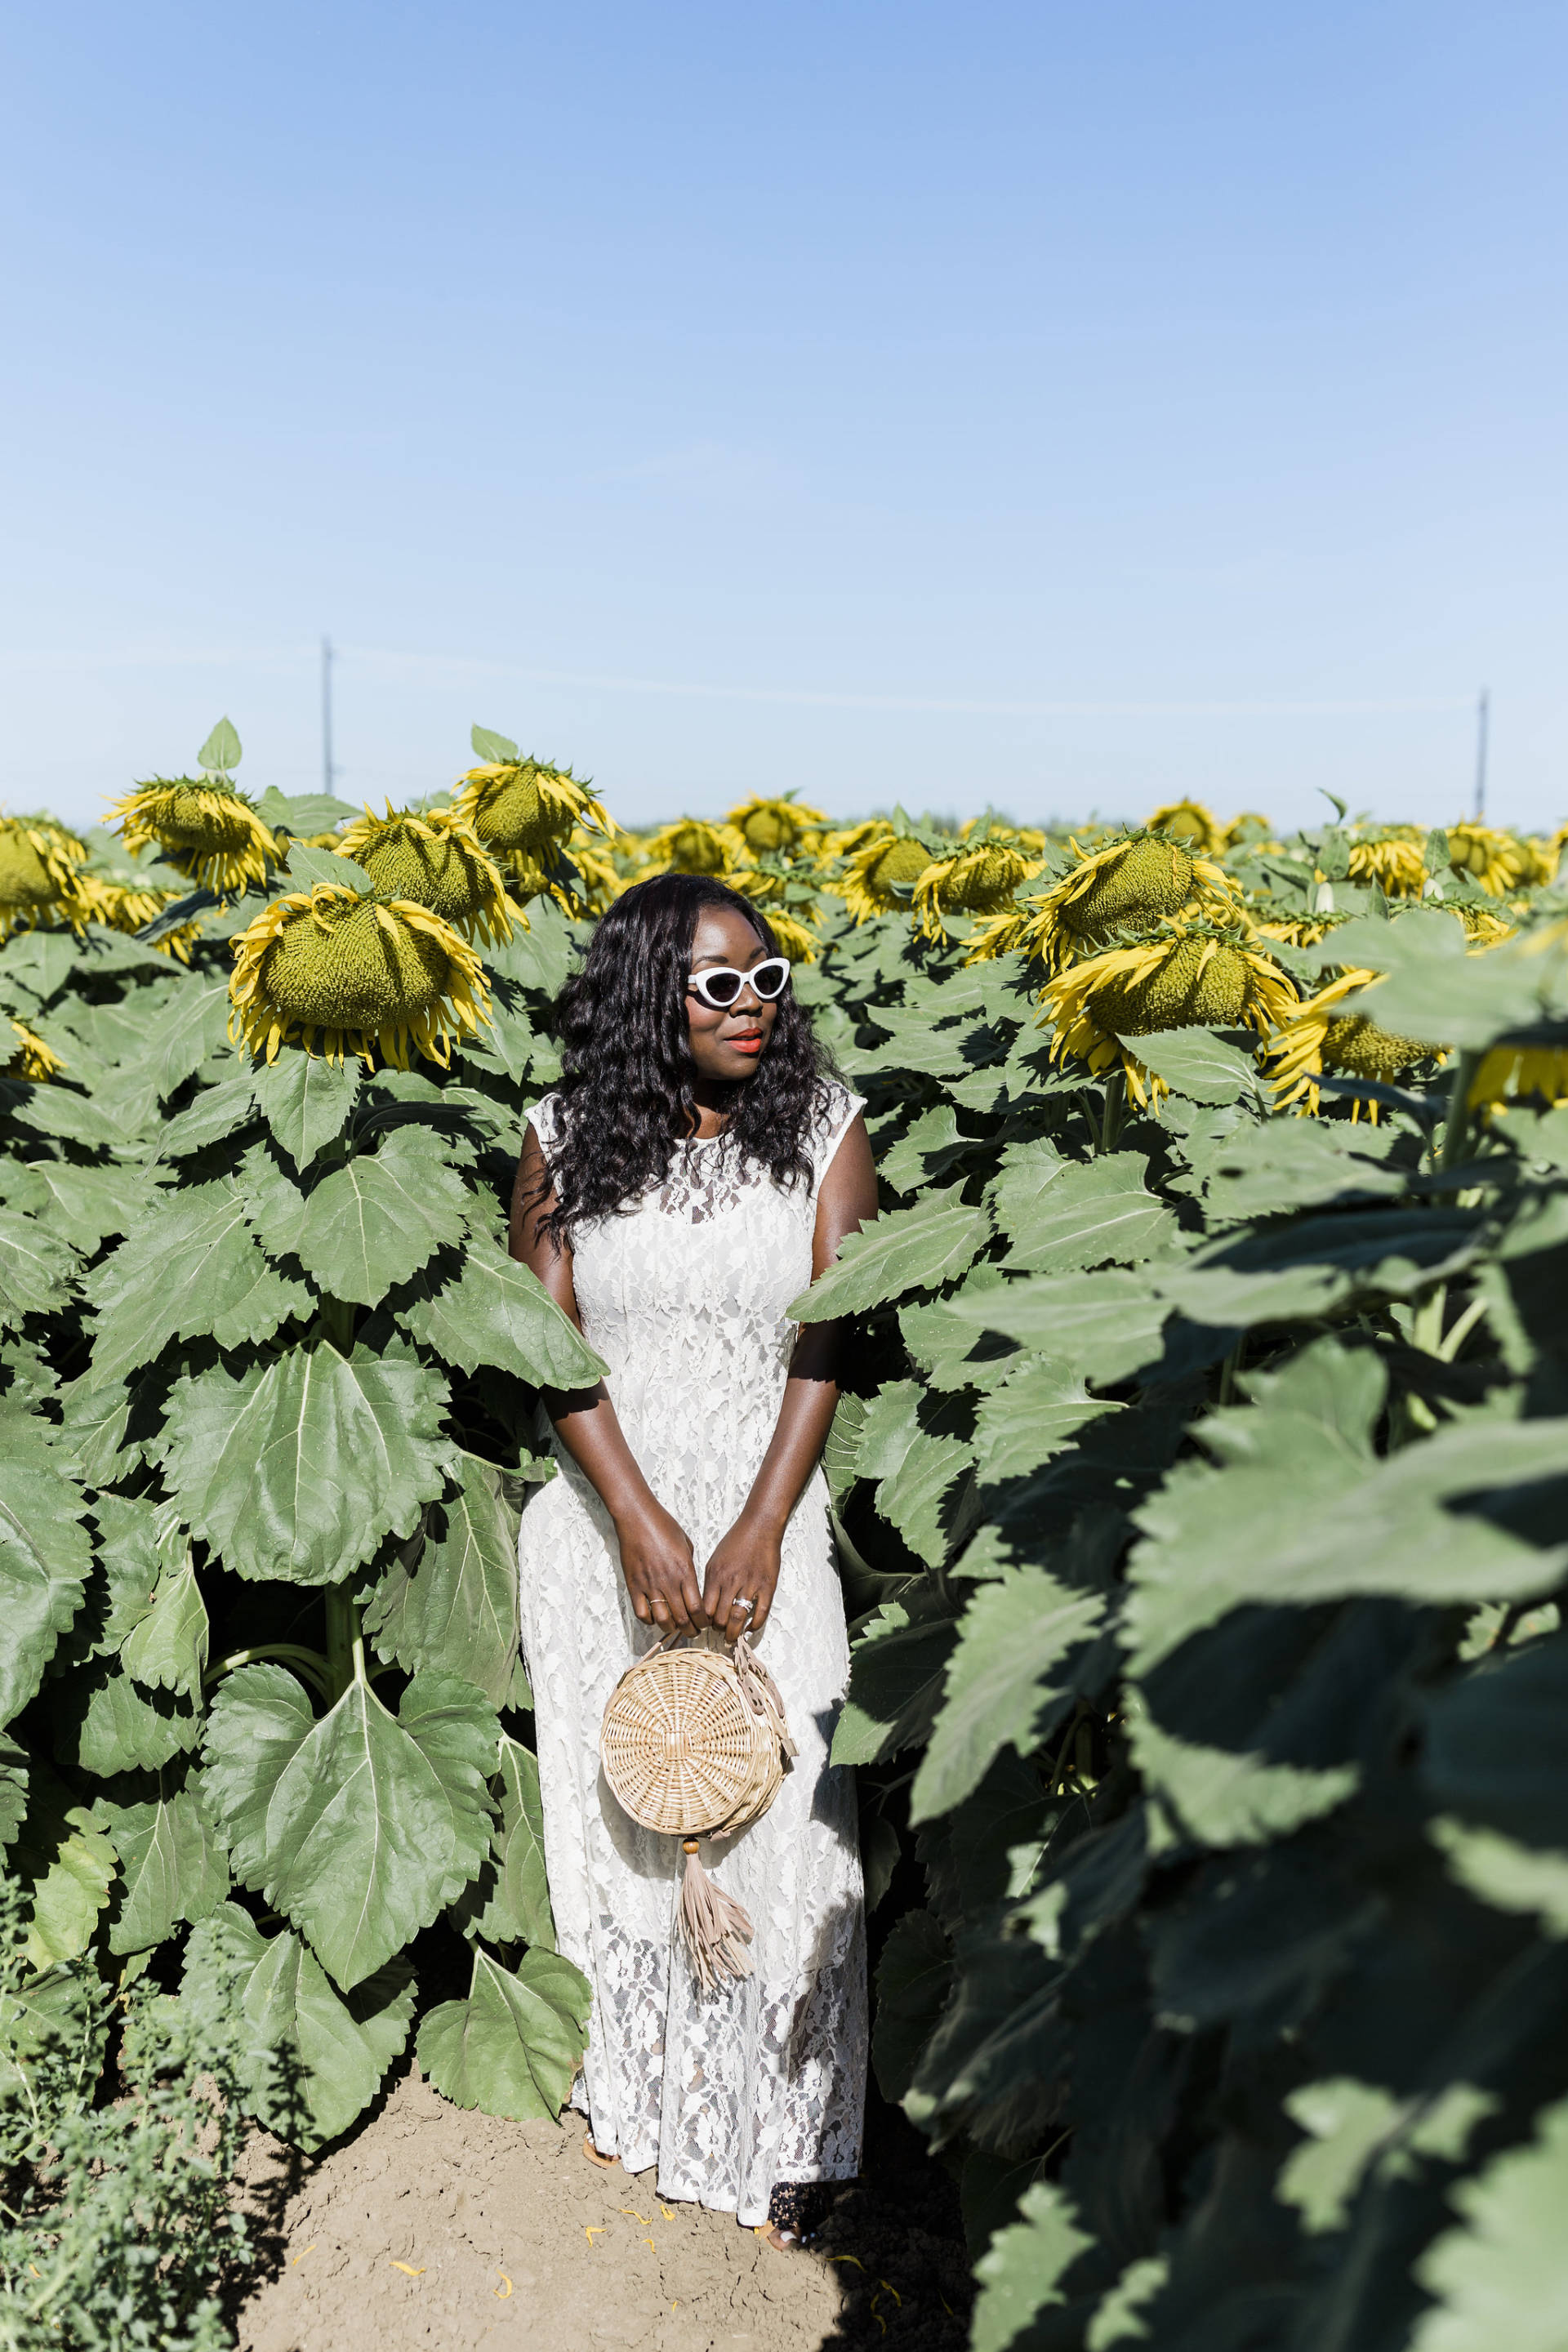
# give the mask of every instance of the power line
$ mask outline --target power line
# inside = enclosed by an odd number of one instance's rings
[[[1486,796],[1489,715],[1489,689],[1482,688],[1479,694],[1477,706],[1477,761],[1475,799],[1475,817],[1478,824],[1484,822]]]
[[[323,789],[330,797],[333,794],[335,772],[332,742],[332,694],[331,673],[334,656],[331,639],[323,635],[321,643],[321,678]]]

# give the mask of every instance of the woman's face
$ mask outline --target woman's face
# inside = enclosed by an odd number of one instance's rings
[[[732,1005],[716,1011],[689,992],[685,999],[691,1054],[700,1076],[719,1083],[743,1081],[752,1076],[770,1039],[776,1015],[776,1003],[763,1001],[746,987]],[[711,906],[701,908],[692,940],[689,969],[694,972],[722,966],[747,971],[769,954],[750,922],[736,910]]]

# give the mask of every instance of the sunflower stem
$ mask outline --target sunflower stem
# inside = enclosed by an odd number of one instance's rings
[[[1097,1147],[1097,1157],[1113,1151],[1120,1135],[1126,1105],[1126,1081],[1124,1072],[1119,1067],[1109,1075],[1106,1084],[1103,1110]]]
[[[1437,1283],[1433,1292],[1415,1307],[1412,1316],[1410,1333],[1411,1344],[1423,1351],[1438,1357],[1442,1355],[1443,1332],[1447,1294],[1447,1281]]]
[[[1461,1162],[1469,1128],[1468,1097],[1481,1056],[1476,1053],[1461,1051],[1457,1056],[1443,1139],[1436,1162],[1438,1171],[1447,1171]]]
[[[353,1683],[366,1684],[363,1642],[359,1612],[349,1593],[341,1587],[328,1589],[325,1594],[328,1700],[334,1704]]]
[[[346,1358],[352,1353],[353,1344],[355,1308],[352,1303],[327,1297],[321,1300],[320,1325],[324,1334],[340,1353]]]
[[[303,1679],[314,1685],[323,1696],[328,1695],[329,1662],[317,1651],[289,1643],[251,1645],[230,1654],[219,1661],[204,1677],[204,1688],[210,1688],[226,1675],[250,1664],[271,1660],[285,1662]]]

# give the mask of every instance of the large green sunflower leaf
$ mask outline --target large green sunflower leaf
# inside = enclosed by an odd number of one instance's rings
[[[529,1950],[514,1974],[476,1946],[469,1997],[443,2004],[427,2013],[419,2029],[416,2050],[422,2071],[442,2094],[458,2105],[521,2120],[556,2117],[564,2104],[586,2043],[586,2023],[592,1989],[573,1964],[554,1953]]]
[[[267,1814],[278,1780],[313,1727],[316,1719],[309,1696],[295,1676],[276,1664],[261,1664],[238,1669],[222,1679],[211,1705],[204,1745],[203,1789],[209,1807],[227,1838],[234,1872],[245,1885],[259,1889],[267,1871]]]
[[[880,1608],[852,1648],[849,1691],[836,1727],[831,1754],[834,1764],[866,1764],[887,1759],[905,1748],[924,1743],[940,1705],[944,1672],[956,1638],[956,1621],[950,1604],[930,1581]]]
[[[988,1292],[1001,1292],[1012,1286],[1000,1266],[987,1260],[973,1268],[953,1299],[942,1298],[900,1307],[897,1320],[907,1350],[934,1389],[951,1393],[967,1388],[987,1391],[1021,1368],[1026,1360],[1016,1342],[980,1328],[952,1311],[959,1299],[973,1301]]]
[[[13,1161],[0,1171],[0,1194],[8,1207],[44,1219],[50,1233],[59,1236],[86,1257],[94,1255],[105,1238],[127,1234],[159,1196],[139,1171],[102,1164],[86,1167],[53,1159]]]
[[[1306,1207],[1323,1207],[1362,1199],[1394,1197],[1405,1191],[1409,1176],[1405,1167],[1388,1165],[1389,1151],[1402,1140],[1399,1129],[1310,1119],[1283,1118],[1240,1126],[1211,1147],[1205,1156],[1207,1204],[1214,1218],[1220,1223],[1261,1217]]]
[[[1343,1310],[1364,1297],[1406,1297],[1470,1265],[1479,1252],[1481,1216],[1472,1210],[1421,1206],[1306,1217],[1281,1227],[1246,1232],[1211,1243],[1193,1260],[1158,1274],[1161,1295],[1198,1322],[1237,1330],[1263,1322],[1318,1317]]]
[[[459,1277],[438,1287],[432,1286],[400,1315],[399,1321],[416,1340],[463,1370],[472,1373],[481,1363],[507,1370],[533,1385],[568,1391],[595,1386],[607,1369],[532,1272],[487,1240],[470,1239]]]
[[[445,1160],[438,1138],[426,1129],[404,1126],[388,1134],[374,1155],[360,1155],[321,1179],[308,1195],[284,1195],[260,1208],[256,1221],[268,1248],[275,1256],[294,1255],[322,1291],[341,1300],[374,1306],[395,1286],[411,1278],[439,1249],[462,1242],[468,1191]]]
[[[1568,1846],[1568,1633],[1559,1630],[1438,1691],[1428,1703],[1424,1778],[1441,1803],[1529,1845],[1552,1850]]]
[[[1196,1428],[1200,1441],[1227,1466],[1182,1462],[1134,1516],[1146,1535],[1129,1562],[1128,1628],[1139,1675],[1231,1609],[1258,1601],[1297,1605],[1376,1592],[1425,1605],[1531,1597],[1553,1588],[1568,1558],[1561,1535],[1568,1475],[1568,1423],[1562,1421],[1460,1423],[1381,1462],[1370,1459],[1370,1432],[1383,1401],[1385,1376],[1376,1357],[1322,1339],[1279,1372],[1247,1382],[1257,1402],[1214,1412]]]
[[[226,1042],[230,1006],[227,979],[210,982],[194,979],[180,988],[157,1025],[155,1042],[146,1061],[158,1097],[166,1099]]]
[[[194,1701],[199,1699],[208,1655],[209,1632],[207,1613],[187,1549],[184,1561],[162,1575],[148,1612],[141,1618],[121,1645],[121,1662],[132,1679],[149,1687],[183,1691]]]
[[[352,1112],[361,1083],[361,1066],[353,1062],[335,1064],[300,1049],[285,1048],[272,1066],[259,1065],[251,1077],[256,1102],[276,1141],[300,1171],[308,1168],[323,1148],[341,1134]]]
[[[500,1708],[507,1701],[519,1651],[519,1604],[515,1517],[503,1497],[501,1473],[466,1453],[458,1457],[457,1490],[428,1508],[422,1535],[412,1538],[404,1557],[388,1570],[363,1616],[363,1626],[381,1657],[394,1658],[409,1673],[434,1666],[465,1676]]]
[[[114,1845],[106,1834],[101,1811],[77,1803],[66,1784],[42,1759],[35,1759],[31,1765],[27,1811],[6,1865],[28,1891],[30,1912],[26,1958],[30,1968],[39,1970],[77,1958],[87,1948],[110,1894],[118,1865]]]
[[[1040,1211],[1045,1197],[1065,1168],[1075,1163],[1067,1162],[1058,1146],[1046,1137],[1008,1144],[1003,1151],[999,1171],[989,1189],[997,1231],[1008,1236],[1026,1228]]]
[[[354,1683],[326,1716],[300,1732],[301,1712],[291,1678],[249,1668],[218,1698],[207,1746],[211,1798],[230,1834],[236,1870],[302,1932],[344,1991],[371,1976],[477,1874],[489,1843],[492,1810],[485,1776],[494,1769],[500,1728],[493,1711],[474,1688],[447,1675],[422,1674],[409,1685],[395,1719],[367,1687]]]
[[[0,1328],[19,1329],[26,1314],[48,1312],[63,1305],[69,1293],[79,1263],[77,1255],[67,1241],[53,1234],[38,1219],[14,1209],[0,1207]]]
[[[973,1447],[953,1436],[918,1432],[894,1474],[880,1480],[876,1492],[877,1509],[899,1532],[914,1555],[932,1568],[941,1565],[949,1549],[949,1533],[943,1523],[943,1503],[953,1483],[968,1468],[973,1457]]]
[[[1101,1596],[1067,1587],[1041,1568],[1023,1564],[979,1585],[959,1622],[956,1645],[947,1665],[944,1694],[910,1795],[910,1820],[928,1820],[952,1808],[976,1788],[994,1757],[1010,1742],[1024,1756],[1039,1742],[1052,1716],[1065,1706],[1068,1692],[1050,1680],[1054,1671],[1099,1627],[1106,1612]]]
[[[53,1706],[57,1753],[86,1770],[105,1778],[131,1770],[158,1770],[197,1745],[202,1732],[202,1715],[185,1694],[161,1690],[150,1694],[141,1690],[117,1661],[101,1659],[66,1680]]]
[[[374,2096],[388,2068],[406,2043],[416,1993],[407,1961],[395,1958],[344,1997],[334,1988],[308,1946],[290,1929],[267,1938],[239,1906],[226,1903],[194,1931],[187,1944],[183,1990],[217,1992],[237,2009],[262,2051],[283,2053],[288,2079],[279,2084],[270,2067],[256,2067],[246,2105],[262,2122],[308,2150],[345,2131]]]
[[[1412,2352],[1558,2352],[1563,2342],[1563,2211],[1568,2193],[1568,2100],[1560,2100],[1541,2115],[1531,2141],[1495,2156],[1477,2178],[1459,2181],[1449,2193],[1462,2223],[1436,2239],[1415,2263],[1415,2278],[1436,2302],[1417,2322],[1410,2340]]]
[[[237,1186],[227,1179],[182,1192],[143,1223],[88,1280],[88,1293],[98,1318],[89,1381],[95,1387],[115,1382],[155,1357],[171,1339],[210,1334],[226,1349],[268,1337],[291,1315],[306,1315],[316,1304],[309,1290],[271,1269],[247,1226],[245,1198]]]
[[[28,1779],[31,1760],[26,1750],[6,1736],[0,1734],[0,1853],[4,1853],[14,1842],[26,1812],[28,1795]]]
[[[936,2027],[952,1982],[952,1955],[950,1941],[932,1912],[921,1906],[898,1918],[884,1946],[876,1978],[877,1999],[871,2055],[879,2086],[885,2099],[900,2102],[910,2085],[921,2054]]]
[[[1440,1815],[1430,1826],[1431,1840],[1446,1854],[1450,1874],[1472,1895],[1503,1911],[1537,1915],[1543,1935],[1568,1938],[1568,1851],[1524,1845],[1490,1829],[1468,1827],[1457,1818]]]
[[[1131,1756],[1148,1791],[1162,1798],[1187,1834],[1215,1848],[1265,1843],[1334,1810],[1354,1792],[1362,1775],[1354,1764],[1319,1769],[1270,1762],[1265,1756],[1184,1741],[1157,1724],[1142,1699],[1133,1696],[1124,1707]]]
[[[500,1819],[492,1838],[492,1855],[459,1907],[459,1920],[491,1944],[522,1943],[547,1950],[555,1949],[555,1931],[545,1872],[542,1811],[537,1759],[530,1749],[503,1733],[500,1742]]]
[[[321,1585],[338,1580],[372,1555],[387,1534],[409,1535],[423,1505],[439,1494],[458,1451],[440,1432],[448,1393],[441,1375],[413,1360],[357,1347],[348,1359],[324,1341],[250,1368],[237,1380],[220,1365],[174,1388],[162,1444],[165,1477],[178,1497],[184,1520],[239,1575]]]
[[[1137,1058],[1177,1093],[1199,1103],[1217,1106],[1257,1096],[1258,1076],[1256,1062],[1211,1028],[1195,1027],[1141,1034],[1130,1043]]]
[[[140,1156],[136,1133],[89,1097],[60,1083],[31,1087],[24,1097],[9,1103],[10,1115],[22,1126],[43,1136],[76,1142],[90,1149],[124,1152],[133,1157]]]
[[[940,1193],[912,1208],[887,1213],[846,1240],[838,1258],[786,1311],[797,1322],[818,1322],[861,1312],[900,1297],[913,1288],[937,1288],[966,1269],[983,1246],[990,1226],[986,1211],[946,1201]]]
[[[222,1843],[202,1806],[196,1787],[189,1781],[142,1802],[102,1802],[108,1834],[119,1853],[124,1874],[123,1891],[109,1936],[110,1950],[123,1955],[161,1944],[180,1923],[205,1918],[227,1895],[230,1877]]]
[[[178,1160],[225,1139],[249,1122],[256,1111],[253,1078],[250,1070],[244,1070],[203,1091],[195,1101],[163,1126],[160,1147],[164,1160]]]
[[[0,1490],[0,1619],[5,1633],[0,1646],[0,1724],[10,1721],[33,1696],[60,1636],[79,1608],[92,1558],[89,1539],[80,1522],[86,1512],[79,1487],[45,1441],[40,1425],[31,1415],[0,1407],[0,1456],[5,1465]]]
[[[1029,1349],[1057,1356],[1073,1364],[1083,1379],[1105,1385],[1121,1381],[1161,1357],[1167,1302],[1155,1295],[1151,1275],[1110,1268],[1088,1274],[1030,1276],[1004,1286],[971,1291],[968,1285],[946,1304],[952,1318],[975,1328],[999,1332]]]
[[[1173,1215],[1149,1193],[1142,1181],[1148,1164],[1141,1153],[1117,1152],[1093,1160],[1064,1166],[1026,1218],[1006,1228],[1013,1240],[1006,1265],[1029,1272],[1064,1274],[1110,1264],[1134,1265],[1163,1250],[1177,1237]]]
[[[1079,2216],[1071,2200],[1054,2184],[1039,2180],[1026,2189],[1019,2202],[1020,2221],[999,2231],[974,2268],[982,2290],[974,2310],[971,2352],[1003,2352],[1031,2329],[1041,2311],[1068,2300],[1061,2283],[1079,2255],[1095,2245],[1095,2238],[1079,2226]]]
[[[85,1591],[83,1605],[57,1656],[57,1666],[67,1658],[77,1664],[117,1652],[149,1609],[165,1564],[159,1542],[158,1507],[149,1499],[100,1492],[95,1496],[90,1511],[98,1528],[94,1565]]]
[[[1062,1449],[1089,1422],[1122,1409],[1116,1402],[1090,1398],[1078,1372],[1058,1356],[1033,1356],[1022,1360],[1022,1368],[984,1397],[976,1417],[975,1442],[978,1475],[985,1481],[995,1482],[1027,1474]]]

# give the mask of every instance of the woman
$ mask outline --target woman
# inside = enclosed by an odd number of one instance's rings
[[[829,2182],[854,2177],[858,2164],[868,2038],[862,1892],[852,1774],[826,1760],[847,1677],[847,1640],[818,1458],[836,1405],[834,1327],[792,1325],[785,1311],[876,1208],[875,1175],[858,1100],[829,1078],[766,922],[739,896],[707,877],[671,874],[633,887],[606,913],[561,1005],[564,1076],[528,1123],[514,1194],[510,1243],[610,1367],[595,1391],[547,1397],[561,1471],[525,1511],[520,1547],[524,1652],[534,1691],[547,1874],[562,1950],[589,1975],[595,1995],[585,2066],[573,2097],[591,2122],[584,2154],[637,2170],[657,2164],[659,2194],[734,2212],[784,2249],[811,2231]],[[631,1659],[671,1632],[733,1641],[747,1632],[782,1691],[799,1752],[770,1811],[734,1839],[702,1845],[703,1866],[752,1919],[752,1975],[703,1994],[673,1933],[679,1843],[631,1823],[601,1780],[597,1738],[605,1701]]]

